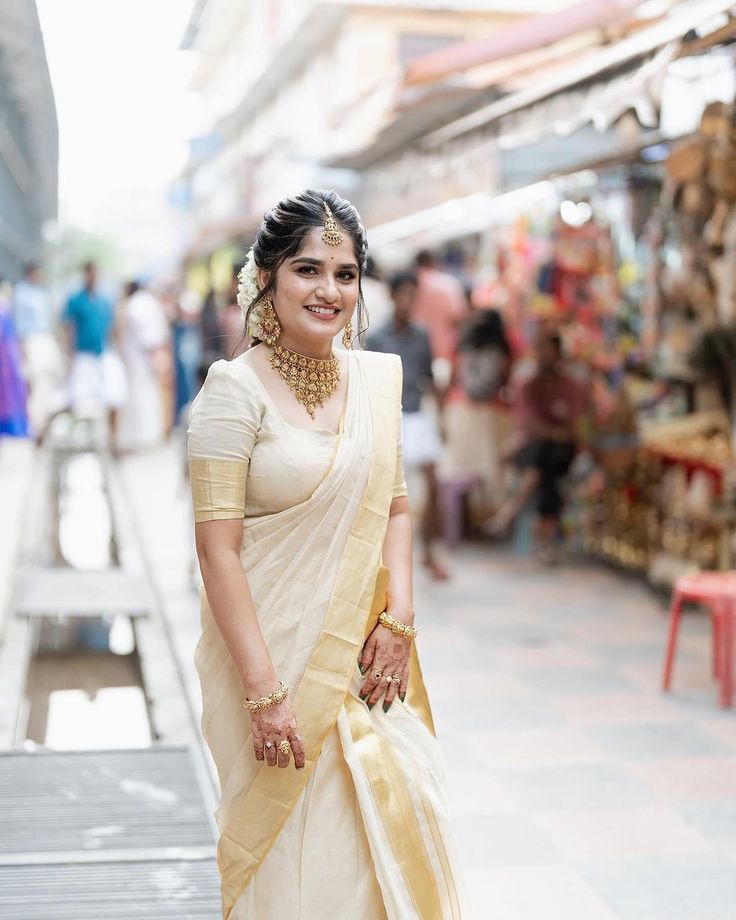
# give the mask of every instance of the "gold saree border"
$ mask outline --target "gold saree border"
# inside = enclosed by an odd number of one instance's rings
[[[441,866],[446,888],[449,907],[451,914],[451,920],[461,920],[460,902],[451,865],[437,817],[431,802],[420,787],[419,795],[424,813]]]
[[[249,464],[241,460],[220,460],[205,458],[190,458],[189,463],[191,490],[195,523],[214,520],[233,519],[243,519],[245,514],[245,496],[247,476]]]
[[[277,837],[303,790],[319,755],[325,738],[336,722],[339,710],[345,699],[363,640],[366,617],[371,605],[392,496],[396,459],[396,443],[401,384],[400,364],[394,364],[396,373],[386,374],[386,363],[373,355],[361,364],[367,379],[373,431],[373,457],[365,490],[347,541],[321,631],[293,700],[306,752],[305,770],[261,768],[253,781],[229,806],[227,822],[218,841],[217,860],[221,878],[223,917],[228,920],[239,897],[248,886],[258,867]]]
[[[437,883],[411,797],[406,785],[406,777],[397,761],[391,745],[376,732],[372,724],[367,708],[352,696],[347,696],[345,706],[354,746],[366,777],[380,818],[418,917],[422,920],[440,920],[443,912]]]

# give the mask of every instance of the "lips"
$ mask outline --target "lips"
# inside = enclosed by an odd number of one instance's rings
[[[323,317],[327,319],[333,318],[339,314],[340,310],[337,308],[314,304],[315,305],[306,305],[305,309],[313,315],[319,317]]]

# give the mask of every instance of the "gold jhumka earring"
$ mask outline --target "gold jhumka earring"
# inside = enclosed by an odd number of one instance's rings
[[[342,243],[344,238],[339,229],[331,210],[325,202],[324,207],[327,214],[327,218],[324,225],[322,239],[325,243],[332,246],[336,246]]]
[[[276,346],[282,330],[271,299],[264,299],[258,307],[258,319],[256,325],[257,338],[270,347]]]
[[[342,339],[342,343],[345,349],[349,349],[352,348],[352,341],[353,335],[352,322],[349,320],[343,330]]]

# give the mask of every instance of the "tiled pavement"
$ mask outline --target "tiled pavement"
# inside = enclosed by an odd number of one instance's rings
[[[419,647],[440,738],[446,755],[456,836],[478,920],[736,920],[736,713],[718,710],[709,669],[708,620],[696,613],[685,617],[672,695],[664,698],[658,688],[666,622],[663,604],[640,583],[592,564],[542,570],[522,559],[484,547],[470,547],[455,555],[452,582],[437,587],[417,573]],[[197,604],[187,586],[184,559],[190,540],[186,525],[186,494],[176,473],[179,458],[170,449],[125,460],[122,472],[193,694],[198,693],[190,658],[197,631]]]
[[[446,754],[457,838],[478,919],[521,920],[736,920],[736,714],[718,710],[710,671],[708,619],[696,612],[686,616],[676,666],[674,692],[665,698],[658,689],[667,618],[662,602],[638,582],[591,564],[542,571],[531,562],[482,547],[464,549],[455,559],[453,582],[435,587],[418,575],[420,651],[440,737]]]

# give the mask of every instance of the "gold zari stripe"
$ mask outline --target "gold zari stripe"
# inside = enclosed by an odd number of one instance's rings
[[[190,458],[189,465],[195,522],[229,519],[243,519],[245,512],[245,497],[248,462],[236,460],[219,460],[200,458]]]
[[[400,868],[419,920],[438,920],[443,916],[437,884],[411,798],[406,787],[406,777],[398,763],[390,744],[373,729],[367,707],[348,694],[345,705],[353,741],[394,855]]]

